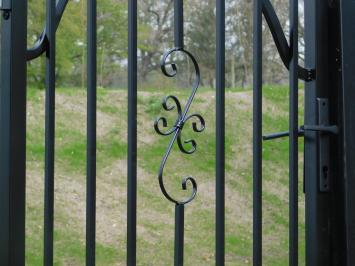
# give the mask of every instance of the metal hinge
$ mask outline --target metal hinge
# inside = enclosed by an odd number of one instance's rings
[[[312,81],[316,79],[316,69],[311,69],[307,68],[299,67],[298,72],[299,77],[305,81],[308,82]]]
[[[316,70],[314,69],[306,69],[307,73],[307,76],[305,81],[310,82],[308,81],[312,81],[316,79]]]

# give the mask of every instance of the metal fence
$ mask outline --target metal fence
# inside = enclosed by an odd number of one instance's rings
[[[289,136],[289,265],[298,265],[298,182],[298,137],[305,137],[305,148],[304,191],[306,195],[306,265],[354,265],[355,258],[354,194],[355,178],[353,161],[355,156],[354,127],[354,109],[351,104],[355,98],[355,64],[354,1],[331,1],[309,0],[305,2],[305,26],[306,56],[305,67],[299,66],[298,40],[298,0],[290,0],[289,41],[287,40],[270,0],[254,0],[254,20],[253,147],[253,265],[262,266],[262,141]],[[2,14],[1,22],[0,154],[0,265],[25,265],[25,251],[26,99],[26,62],[46,54],[45,130],[44,265],[53,265],[54,172],[56,32],[68,0],[46,0],[46,26],[37,43],[30,49],[26,49],[27,0],[2,0],[0,6]],[[161,62],[162,72],[168,77],[176,76],[178,69],[171,61],[171,55],[178,52],[183,53],[194,63],[195,77],[190,98],[183,108],[176,96],[168,95],[163,102],[163,108],[167,111],[177,110],[177,119],[172,128],[166,130],[167,120],[163,116],[157,119],[154,126],[159,135],[172,136],[158,173],[159,184],[164,197],[175,205],[175,265],[183,265],[184,251],[184,206],[193,200],[197,192],[197,183],[193,177],[182,178],[182,189],[192,189],[190,199],[176,199],[167,192],[164,186],[164,167],[175,141],[183,154],[195,153],[197,140],[182,140],[181,132],[187,120],[194,119],[192,126],[195,132],[202,132],[206,126],[202,115],[188,113],[199,86],[200,74],[198,63],[194,57],[184,46],[184,17],[183,0],[174,0],[174,47],[165,53]],[[262,21],[263,15],[270,29],[281,58],[290,73],[289,131],[262,136]],[[127,260],[127,265],[136,265],[137,211],[137,0],[128,0],[128,34],[128,115]],[[225,265],[225,0],[216,0],[216,188],[215,264]],[[88,74],[87,87],[87,175],[86,228],[86,265],[95,265],[96,199],[96,41],[96,0],[87,0],[87,70]],[[298,79],[305,80],[305,125],[300,126],[298,122]],[[191,149],[185,147],[189,142]]]

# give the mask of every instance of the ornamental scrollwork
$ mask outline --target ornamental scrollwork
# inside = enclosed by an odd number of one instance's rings
[[[161,61],[161,69],[164,75],[171,78],[176,76],[178,71],[176,63],[168,63],[169,58],[175,53],[180,52],[184,53],[192,61],[195,71],[195,78],[192,87],[192,91],[184,108],[183,109],[177,96],[171,95],[164,97],[162,104],[163,109],[168,112],[175,111],[177,112],[177,117],[174,123],[171,127],[169,127],[167,118],[162,116],[157,118],[154,124],[155,131],[162,136],[172,136],[167,149],[161,163],[158,176],[160,188],[165,197],[170,201],[176,204],[184,205],[192,201],[196,197],[197,191],[197,184],[194,178],[190,176],[182,178],[182,189],[187,191],[187,185],[189,181],[192,186],[192,191],[190,195],[187,199],[181,200],[176,199],[168,193],[164,185],[163,175],[165,166],[175,142],[177,142],[180,151],[185,154],[193,154],[197,148],[197,142],[193,139],[183,140],[182,135],[183,130],[188,121],[192,121],[192,130],[198,133],[203,132],[205,128],[205,119],[199,114],[194,114],[188,115],[189,110],[199,86],[200,82],[200,70],[197,61],[191,53],[181,48],[173,48],[165,53]]]

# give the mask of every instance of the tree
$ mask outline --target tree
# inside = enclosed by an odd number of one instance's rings
[[[159,64],[162,54],[172,41],[173,23],[173,0],[162,1],[148,0],[142,0],[140,4],[139,29],[139,37],[138,41],[139,55],[139,72],[140,78],[145,82],[149,73],[159,68]]]
[[[193,1],[190,3],[186,13],[186,21],[185,25],[186,33],[186,44],[188,48],[192,53],[197,58],[203,74],[202,77],[201,85],[204,86],[214,87],[215,75],[215,26],[215,0],[207,0],[205,1]]]
[[[58,29],[56,41],[56,74],[57,84],[64,86],[79,86],[84,87],[86,78],[86,0],[78,0],[76,1],[69,1]],[[110,86],[118,66],[121,67],[121,62],[127,57],[127,5],[125,1],[119,0],[103,0],[98,2],[98,42],[97,46],[98,54],[98,63],[99,67],[98,72],[100,85],[105,86]],[[32,0],[29,4],[28,39],[28,46],[31,47],[44,29],[45,21],[44,0]],[[35,86],[40,88],[44,88],[44,71],[43,56],[34,60],[29,63],[28,72],[28,78],[30,86]]]

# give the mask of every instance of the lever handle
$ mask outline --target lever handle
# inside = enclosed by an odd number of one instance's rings
[[[335,134],[335,135],[339,133],[339,129],[338,126],[334,125],[327,126],[321,125],[305,125],[300,128],[304,131],[316,131],[330,133]]]

